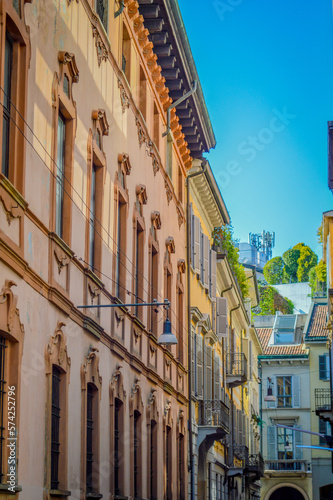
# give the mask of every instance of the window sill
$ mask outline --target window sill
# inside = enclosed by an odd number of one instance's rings
[[[103,498],[103,494],[91,492],[92,493],[86,493],[86,499],[92,499],[97,500]]]
[[[59,490],[51,489],[49,492],[51,497],[56,497],[63,498],[71,496],[71,492],[66,490]]]
[[[10,489],[9,491],[10,484],[0,484],[0,494],[4,494],[9,493],[7,494],[12,495],[18,492],[21,492],[22,490],[22,486],[18,485],[15,485],[14,488],[15,493],[13,493]]]

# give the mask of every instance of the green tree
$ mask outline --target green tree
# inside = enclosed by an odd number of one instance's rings
[[[309,274],[309,282],[311,289],[311,295],[314,296],[317,294],[323,295],[326,294],[326,274],[327,272],[325,263],[322,259],[316,266],[311,268]]]
[[[279,311],[283,314],[293,314],[294,305],[289,299],[282,297],[279,293],[277,289],[261,281],[257,284],[259,284],[259,295],[260,299],[259,306],[253,309],[253,313],[256,315],[275,315],[276,312]]]
[[[284,281],[287,283],[293,283],[297,282],[298,260],[300,256],[300,249],[295,247],[289,249],[283,253],[282,258],[284,262],[285,266],[284,273]]]
[[[277,284],[281,284],[283,280],[283,275],[284,263],[282,257],[275,257],[271,259],[264,265],[263,272],[265,278],[268,283],[272,285]]]
[[[318,258],[316,254],[312,251],[310,247],[306,246],[303,246],[300,251],[300,256],[298,260],[297,278],[299,282],[304,282],[309,281],[309,273],[311,268],[316,266],[318,262]]]

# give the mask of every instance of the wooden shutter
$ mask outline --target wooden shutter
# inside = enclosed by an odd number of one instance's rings
[[[203,382],[204,384],[203,375],[203,337],[200,335],[196,335],[197,345],[197,356],[196,360],[197,364],[196,368],[197,378],[197,385],[196,383],[197,391],[197,396],[200,398],[204,397],[203,396]]]
[[[302,448],[300,448],[296,447],[302,445],[302,432],[295,430],[294,432],[293,430],[294,436],[295,455],[295,459],[298,460],[302,459]],[[295,426],[295,429],[301,429],[301,427],[299,426]]]
[[[207,400],[211,400],[212,398],[212,350],[211,346],[205,345],[205,366],[206,364],[205,371],[205,394],[204,399]]]
[[[227,299],[224,297],[217,297],[216,300],[216,333],[219,338],[226,337],[228,336],[227,309]]]
[[[252,372],[253,367],[252,366],[252,342],[253,341],[249,340],[248,349],[248,354],[249,372],[249,378],[251,381],[253,377]]]
[[[326,365],[326,355],[319,355],[319,379],[324,380],[328,379],[327,378]]]
[[[209,289],[209,260],[210,244],[209,239],[207,235],[203,234],[203,256],[202,260],[203,272],[202,274],[203,278],[203,284],[206,289]]]
[[[293,376],[292,377],[292,395],[293,407],[300,407],[300,376],[296,375],[295,375]]]
[[[200,240],[201,236],[201,229],[199,217],[193,216],[193,256],[194,254],[193,260],[193,264],[194,270],[196,273],[200,273],[200,248],[201,244]]]
[[[276,386],[277,382],[276,377],[271,377],[272,383],[271,381],[272,394],[276,397],[276,401],[273,401],[267,402],[267,408],[275,408],[277,405],[277,388]],[[267,377],[266,385],[266,389],[263,396],[264,398],[267,394],[269,383],[268,379]]]
[[[191,378],[192,390],[192,394],[196,394],[196,389],[195,385],[196,379],[196,374],[195,372],[197,363],[196,362],[196,355],[197,351],[196,346],[196,336],[195,331],[193,327],[191,327],[191,333],[192,349],[191,370]]]
[[[220,368],[220,360],[219,356],[217,352],[214,352],[214,399],[216,400],[220,400],[221,398],[221,387]]]
[[[274,426],[268,426],[267,429],[267,445],[268,459],[271,460],[275,460],[277,455],[277,444],[276,427]]]
[[[212,329],[215,334],[216,332],[216,302],[214,301],[212,301]]]
[[[215,251],[211,249],[210,252],[210,268],[209,279],[210,281],[209,294],[212,300],[215,301],[216,299],[216,273],[217,259],[217,255]]]

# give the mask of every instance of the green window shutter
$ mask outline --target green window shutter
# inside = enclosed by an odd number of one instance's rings
[[[326,380],[327,379],[326,374],[326,355],[319,355],[319,379],[324,380]]]
[[[268,459],[271,460],[275,460],[277,455],[277,443],[276,430],[276,426],[268,426],[267,429],[267,443]]]
[[[204,384],[203,375],[203,338],[200,334],[196,335],[197,345],[197,358],[196,360],[197,364],[196,368],[197,372],[197,396],[200,398],[204,397],[203,396],[203,382]]]
[[[301,394],[300,393],[300,376],[293,376],[292,379],[292,393],[293,407],[299,407],[301,406],[300,399]]]

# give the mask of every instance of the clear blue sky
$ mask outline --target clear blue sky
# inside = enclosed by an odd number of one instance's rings
[[[247,242],[249,232],[276,231],[276,245],[273,255],[281,255],[285,250],[299,242],[310,245],[318,254],[321,250],[316,238],[316,231],[322,220],[322,212],[333,209],[333,196],[327,187],[327,121],[333,120],[333,33],[331,0],[310,1],[304,0],[225,0],[219,1],[179,0],[180,6],[218,144],[207,156],[212,166],[231,217],[236,237]]]

